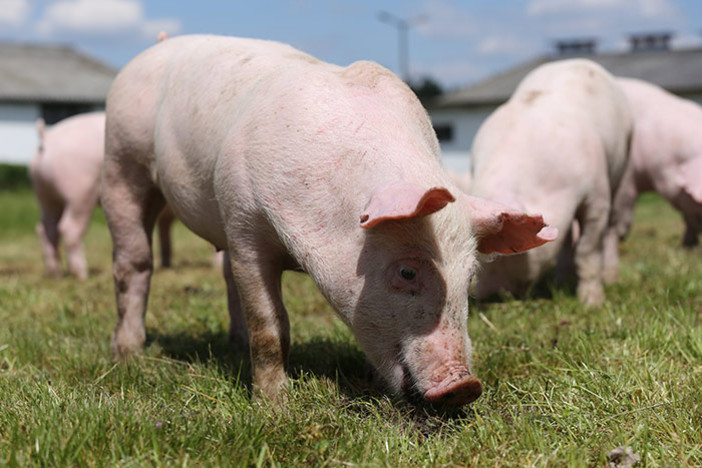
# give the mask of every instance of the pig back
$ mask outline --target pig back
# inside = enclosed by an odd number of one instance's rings
[[[344,68],[325,63],[283,44],[259,40],[205,36],[184,36],[163,41],[132,61],[115,81],[108,102],[108,139],[115,136],[114,147],[134,154],[150,173],[176,214],[189,228],[221,248],[225,246],[225,229],[262,230],[287,243],[298,235],[308,238],[332,221],[341,229],[358,228],[358,218],[371,193],[388,180],[421,181],[424,186],[442,185],[445,181],[440,170],[438,144],[424,109],[406,85],[382,67],[363,61]],[[111,126],[110,115],[120,116]]]
[[[59,122],[46,130],[41,146],[31,164],[31,172],[35,185],[41,186],[42,191],[51,191],[64,202],[75,202],[96,203],[97,199],[100,175],[104,151],[105,112],[93,112],[73,116]]]

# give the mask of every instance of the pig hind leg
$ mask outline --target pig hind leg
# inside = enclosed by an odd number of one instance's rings
[[[602,304],[605,298],[602,277],[604,241],[604,236],[608,223],[610,208],[609,197],[598,196],[585,201],[579,210],[578,219],[581,229],[580,237],[575,247],[575,264],[578,277],[578,296],[581,302],[589,306],[594,306]]]
[[[61,265],[59,249],[59,232],[58,225],[62,212],[62,208],[42,206],[42,217],[40,221],[36,226],[36,230],[41,242],[45,266],[45,271],[47,275],[57,277],[61,275]]]
[[[146,337],[144,323],[153,266],[152,243],[152,233],[159,214],[165,205],[165,201],[160,191],[154,186],[145,168],[127,157],[111,157],[108,146],[103,171],[103,187],[102,202],[113,241],[113,275],[115,287],[118,316],[117,324],[112,337],[112,350],[114,357],[121,357],[143,349]]]
[[[87,279],[88,270],[82,240],[91,218],[92,211],[97,201],[96,199],[94,203],[88,203],[89,206],[82,206],[69,205],[64,212],[58,225],[58,229],[60,234],[63,239],[66,249],[69,271],[79,279]]]

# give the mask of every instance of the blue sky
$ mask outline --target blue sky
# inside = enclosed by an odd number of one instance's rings
[[[384,10],[404,19],[426,18],[410,30],[410,70],[413,77],[431,76],[449,89],[472,83],[514,65],[550,51],[554,40],[592,36],[600,40],[600,51],[625,51],[627,34],[648,31],[670,31],[675,33],[673,45],[678,48],[702,46],[702,0],[353,0],[251,0],[247,1],[139,0],[0,0],[0,40],[70,44],[118,68],[155,41],[158,31],[165,30],[171,34],[209,33],[261,38],[286,42],[324,60],[343,65],[362,59],[376,61],[398,73],[397,29],[378,20],[379,11]]]

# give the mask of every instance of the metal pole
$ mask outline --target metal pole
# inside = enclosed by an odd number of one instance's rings
[[[410,78],[409,63],[409,29],[413,26],[420,24],[426,20],[426,16],[422,15],[411,19],[405,20],[385,11],[380,11],[378,15],[378,19],[397,28],[398,32],[398,50],[399,72],[404,81],[409,83]]]

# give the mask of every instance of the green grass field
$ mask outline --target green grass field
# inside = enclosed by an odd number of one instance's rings
[[[607,466],[607,452],[618,446],[631,446],[643,461],[637,466],[702,466],[702,250],[685,251],[679,247],[683,229],[680,217],[656,196],[645,196],[638,205],[633,233],[623,245],[621,282],[607,289],[608,301],[601,309],[585,310],[567,290],[553,289],[550,298],[498,302],[472,308],[468,325],[474,348],[475,371],[484,383],[484,395],[475,403],[456,414],[436,414],[386,395],[369,384],[363,356],[349,331],[342,325],[305,275],[285,274],[284,289],[292,326],[291,389],[287,403],[277,408],[251,401],[249,368],[228,347],[225,287],[218,271],[211,266],[211,248],[180,225],[175,228],[174,269],[154,272],[147,322],[148,344],[144,355],[115,366],[109,355],[109,339],[116,317],[110,269],[110,241],[102,213],[96,212],[85,243],[92,276],[86,281],[43,278],[40,248],[33,229],[39,212],[30,191],[0,193],[0,466],[87,466],[398,466]]]

